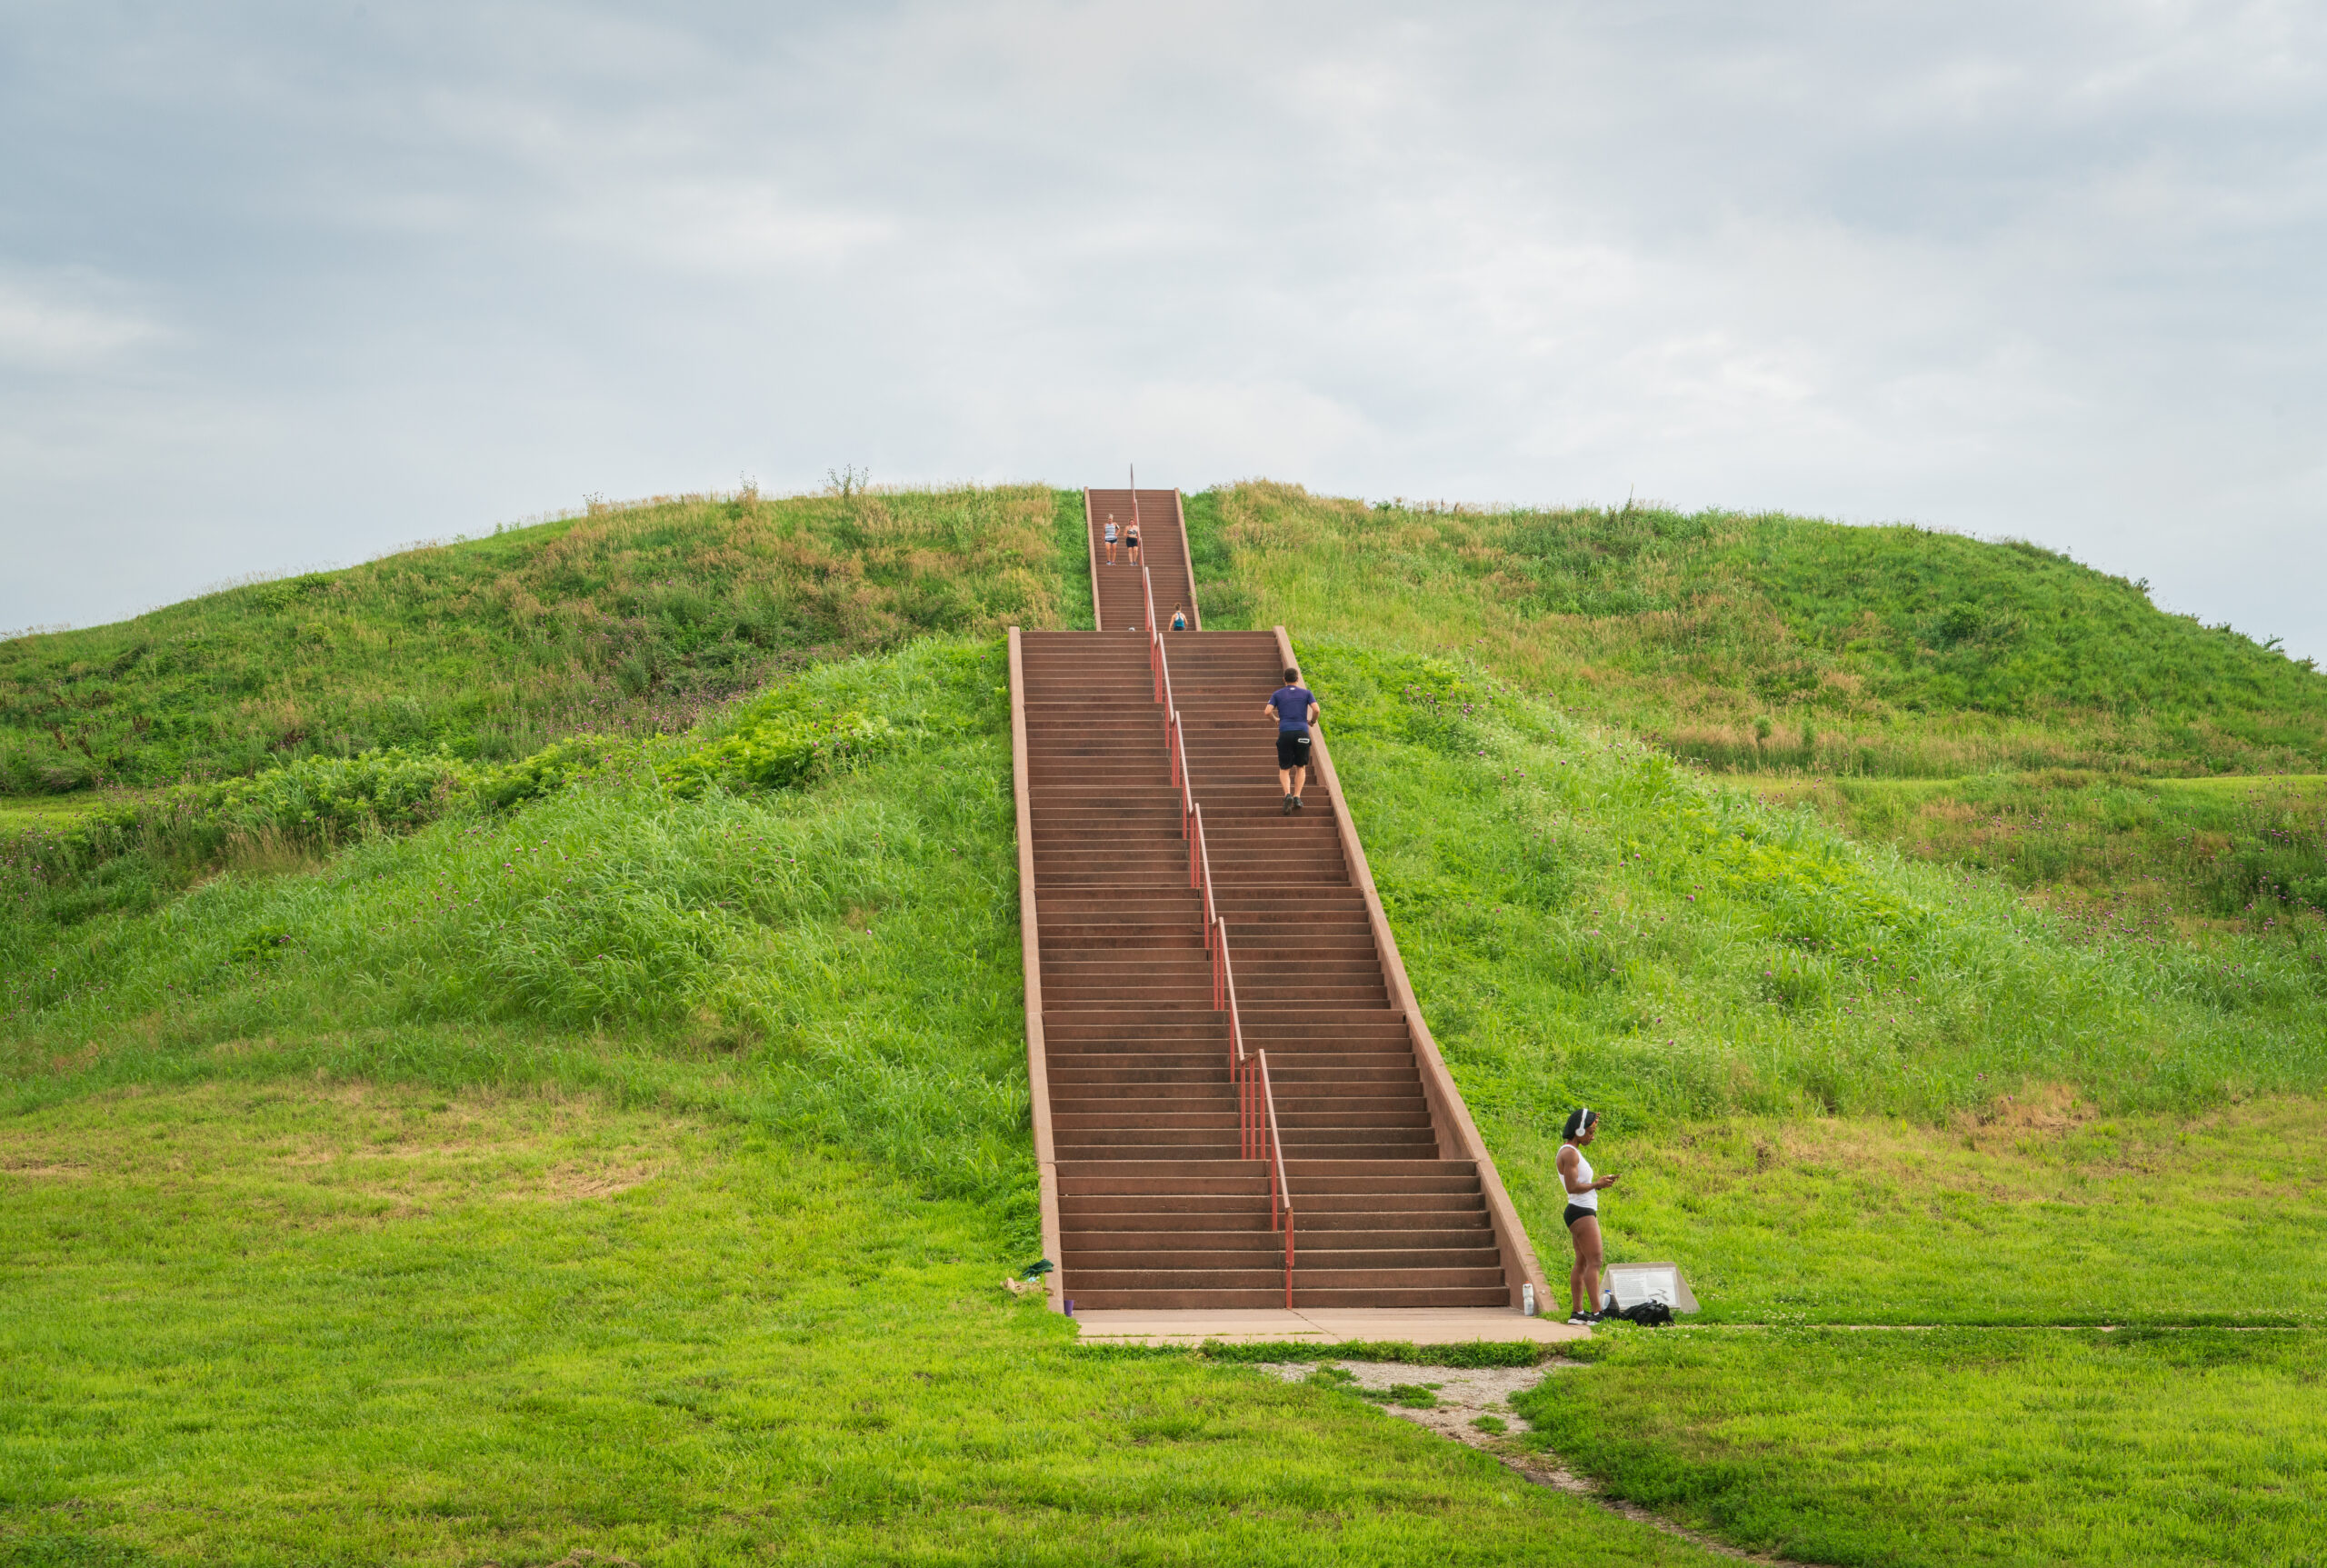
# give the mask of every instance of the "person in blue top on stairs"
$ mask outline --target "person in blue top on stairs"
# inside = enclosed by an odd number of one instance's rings
[[[1264,713],[1278,722],[1277,758],[1281,784],[1285,793],[1281,813],[1287,815],[1303,809],[1301,797],[1310,756],[1311,729],[1321,713],[1313,694],[1301,684],[1298,668],[1288,668],[1283,672],[1284,684],[1273,694],[1264,706]]]
[[[1184,604],[1175,607],[1170,624],[1170,630],[1182,631],[1188,629],[1188,622]]]
[[[1616,1183],[1616,1175],[1596,1176],[1583,1151],[1595,1139],[1599,1114],[1583,1106],[1571,1114],[1563,1127],[1564,1141],[1556,1154],[1556,1168],[1568,1196],[1564,1215],[1574,1254],[1571,1275],[1572,1323],[1586,1324],[1598,1321],[1603,1244],[1598,1221],[1598,1191]]]

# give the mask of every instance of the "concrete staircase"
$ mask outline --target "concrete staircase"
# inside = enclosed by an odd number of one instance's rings
[[[1277,686],[1287,648],[1280,633],[1165,633],[1162,641],[1190,786],[1177,784],[1145,619],[1148,583],[1160,617],[1194,600],[1176,493],[1139,492],[1147,571],[1104,564],[1095,532],[1110,510],[1125,522],[1130,493],[1094,491],[1094,597],[1107,631],[1012,634],[1036,1118],[1057,1296],[1077,1308],[1511,1307],[1541,1273],[1418,1017],[1333,781],[1313,777],[1299,815],[1283,814],[1264,699]],[[1222,922],[1252,1094],[1242,1104],[1201,892],[1192,884],[1190,800],[1199,807],[1213,905]]]

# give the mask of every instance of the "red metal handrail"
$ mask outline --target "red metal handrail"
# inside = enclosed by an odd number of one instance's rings
[[[1213,927],[1219,919],[1217,912],[1200,805],[1191,807],[1192,832],[1190,836],[1192,885],[1201,892],[1207,949],[1213,945]]]
[[[1227,1018],[1228,1056],[1233,1083],[1238,1088],[1240,1109],[1240,1145],[1243,1158],[1254,1158],[1257,1141],[1257,1104],[1253,1094],[1252,1068],[1245,1050],[1224,919],[1216,920],[1213,950],[1215,1010],[1224,1011]]]
[[[1176,705],[1169,672],[1168,649],[1161,631],[1150,633],[1151,663],[1157,678],[1157,699],[1163,706],[1164,739],[1172,783],[1182,794],[1183,839],[1190,834],[1190,817],[1193,805],[1192,778],[1186,764],[1183,722]]]
[[[1288,1310],[1293,1306],[1293,1279],[1295,1258],[1294,1216],[1273,1093],[1264,1051],[1256,1053],[1261,1103],[1265,1112],[1265,1155],[1272,1163],[1272,1229],[1282,1226],[1284,1237],[1285,1300]]]

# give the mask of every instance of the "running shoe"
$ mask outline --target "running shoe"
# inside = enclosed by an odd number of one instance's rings
[[[1291,814],[1296,808],[1296,798],[1289,794],[1284,796],[1281,810],[1281,814]]]
[[[1588,1325],[1595,1320],[1595,1315],[1576,1310],[1564,1321],[1571,1325]]]
[[[1304,809],[1302,798],[1296,794],[1293,798],[1292,804],[1293,812],[1298,813]]]

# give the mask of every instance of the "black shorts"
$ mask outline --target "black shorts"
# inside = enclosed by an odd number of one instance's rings
[[[1563,1217],[1564,1223],[1571,1228],[1581,1219],[1587,1218],[1597,1219],[1598,1215],[1596,1209],[1586,1207],[1571,1203],[1566,1206]]]
[[[1279,731],[1277,742],[1277,764],[1280,769],[1291,769],[1308,766],[1310,759],[1310,735],[1304,728],[1300,731]]]

